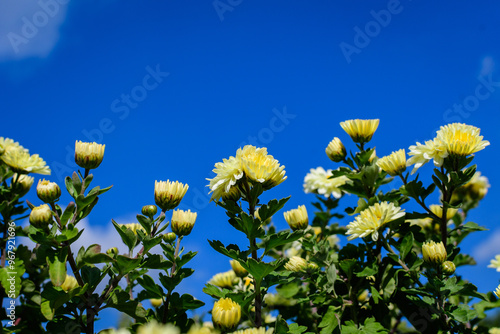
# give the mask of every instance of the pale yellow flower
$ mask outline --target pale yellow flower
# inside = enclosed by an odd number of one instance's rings
[[[39,180],[37,187],[37,195],[42,201],[46,203],[50,203],[53,202],[59,198],[61,194],[61,190],[57,183],[48,181],[49,180],[42,179],[44,180]]]
[[[98,167],[102,162],[105,148],[105,145],[99,144],[92,142],[93,143],[88,142],[76,141],[75,146],[75,161],[77,164],[79,166],[86,169],[94,169]]]
[[[269,306],[272,307],[287,306],[291,306],[296,304],[296,300],[292,299],[286,298],[279,294],[267,293],[264,298],[265,303]]]
[[[173,182],[168,181],[155,181],[154,195],[155,199],[155,203],[164,211],[176,208],[180,203],[187,191],[189,187],[186,183],[186,185],[177,181]]]
[[[406,169],[406,155],[404,149],[400,149],[400,150],[393,152],[389,155],[381,158],[377,160],[376,164],[383,170],[389,174],[389,175],[394,176],[402,174]]]
[[[53,214],[50,208],[47,204],[44,204],[33,208],[29,216],[29,223],[35,227],[44,229],[45,228],[52,222]]]
[[[163,303],[163,299],[161,298],[153,298],[149,299],[149,300],[152,306],[156,308],[157,307],[161,306]]]
[[[24,174],[20,174],[14,173],[12,177],[12,180],[16,180],[17,178],[17,182],[14,184],[14,188],[19,196],[21,197],[27,194],[31,188],[34,182],[34,178],[31,176]]]
[[[0,137],[0,155],[2,155],[6,150],[11,149],[22,150],[28,152],[28,150],[26,149],[17,142],[9,138]]]
[[[241,306],[229,298],[222,298],[215,302],[212,311],[212,320],[214,324],[224,329],[229,330],[235,328],[238,324],[241,318]]]
[[[308,266],[308,262],[304,259],[300,257],[296,256],[292,256],[284,266],[285,269],[290,271],[297,272],[304,271],[306,270]]]
[[[447,257],[447,253],[445,248],[442,242],[436,243],[434,241],[430,241],[428,242],[424,242],[422,246],[422,252],[424,261],[435,264],[439,264],[443,263],[446,259]]]
[[[408,219],[407,222],[408,222],[412,225],[417,225],[424,229],[431,227],[432,223],[432,218],[420,218],[416,219]]]
[[[304,181],[303,187],[305,193],[314,193],[322,195],[326,198],[332,196],[337,199],[341,197],[343,193],[339,187],[345,184],[350,182],[349,178],[345,175],[333,178],[332,175],[332,170],[330,169],[326,171],[321,167],[317,167],[316,169],[312,168],[309,173],[305,176]]]
[[[466,184],[459,188],[453,193],[454,197],[461,195],[465,197],[470,200],[480,200],[484,198],[487,193],[490,186],[488,178],[484,176],[481,176],[480,172],[476,172],[472,178]]]
[[[487,333],[492,334],[500,334],[500,328],[494,327],[496,328],[492,328],[488,330],[490,331]]]
[[[237,278],[236,273],[232,270],[229,271],[221,273],[219,273],[213,276],[209,282],[211,284],[217,286],[221,288],[231,288],[235,283]]]
[[[171,324],[162,324],[158,323],[154,320],[140,326],[137,330],[137,334],[181,334],[180,330],[175,326]]]
[[[407,161],[407,166],[415,165],[411,173],[411,175],[415,173],[417,169],[432,159],[433,159],[435,167],[441,167],[445,158],[448,156],[448,152],[445,147],[443,143],[437,138],[425,142],[425,144],[415,143],[418,145],[413,145],[409,147],[410,151],[408,154],[410,157]]]
[[[443,212],[443,207],[440,205],[430,205],[429,208],[431,211],[433,213],[440,218],[442,218]],[[458,211],[458,209],[450,208],[448,208],[447,211],[447,218],[448,220],[453,218],[456,214]]]
[[[280,166],[279,161],[267,153],[267,148],[258,148],[251,145],[247,145],[242,149],[238,149],[236,156],[240,159],[243,170],[248,179],[254,182],[262,184],[263,189],[267,190],[283,182],[287,178],[284,170],[285,166]]]
[[[181,236],[189,235],[193,229],[197,216],[197,212],[185,211],[179,209],[174,211],[173,210],[171,225],[172,230],[176,235]]]
[[[499,298],[500,298],[500,285],[499,285],[494,292],[495,295]]]
[[[188,334],[210,334],[215,333],[215,329],[214,331],[213,327],[209,327],[204,325],[202,326],[198,324],[196,324],[192,326],[191,327],[187,333]]]
[[[252,328],[240,330],[230,333],[233,334],[272,334],[274,331],[273,327],[266,330],[264,327],[259,327],[261,328]]]
[[[484,141],[482,136],[480,136],[480,130],[479,128],[461,123],[453,123],[441,127],[437,132],[437,138],[443,143],[446,150],[449,154],[461,156],[466,156],[477,152],[483,149],[490,144],[488,141]]]
[[[1,160],[6,164],[15,172],[20,174],[24,174],[33,173],[45,175],[50,175],[51,171],[44,160],[37,154],[30,155],[29,152],[21,147],[17,148],[14,146],[9,146],[0,157]]]
[[[328,145],[325,150],[325,151],[327,155],[330,159],[331,160],[335,162],[339,162],[343,160],[345,158],[346,154],[346,150],[343,144],[338,137],[335,137]]]
[[[290,227],[293,231],[305,229],[308,225],[308,216],[307,211],[305,205],[301,205],[296,209],[294,209],[284,212],[284,217]]]
[[[130,331],[124,328],[120,329],[110,329],[106,330],[103,332],[99,332],[99,334],[131,334]]]
[[[216,201],[225,195],[230,198],[232,193],[238,192],[239,195],[239,190],[233,187],[243,177],[244,173],[242,168],[240,159],[232,156],[227,159],[223,159],[223,162],[219,162],[215,164],[215,169],[212,171],[217,175],[211,179],[206,178],[210,182],[208,186],[211,194],[213,192],[211,199],[212,200]],[[230,190],[234,188],[236,190]]]
[[[234,273],[239,277],[243,277],[247,275],[248,273],[248,271],[241,265],[239,261],[232,259],[230,260],[230,264]]]
[[[66,275],[66,277],[63,283],[60,287],[61,287],[63,291],[67,292],[77,287],[78,285],[76,278],[70,275]]]
[[[364,120],[360,119],[356,119],[352,120],[348,120],[340,123],[340,125],[347,134],[351,137],[354,142],[359,143],[365,143],[370,141],[373,135],[377,129],[379,124],[379,119]]]
[[[493,268],[500,272],[500,254],[498,255],[496,255],[494,259],[491,260],[489,266],[488,264],[488,268]]]
[[[347,225],[348,230],[346,234],[349,236],[347,240],[352,240],[359,237],[362,238],[371,234],[374,241],[378,239],[379,229],[387,223],[404,216],[405,214],[400,207],[396,207],[392,202],[384,202],[380,203],[376,203],[362,211],[361,211],[359,215],[355,217],[355,220]]]

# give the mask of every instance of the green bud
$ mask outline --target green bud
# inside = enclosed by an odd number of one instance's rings
[[[456,268],[455,264],[453,262],[449,261],[446,261],[442,263],[442,269],[444,273],[448,276],[452,275],[455,272]]]
[[[163,240],[168,243],[170,243],[176,240],[177,236],[174,232],[170,232],[163,235]]]
[[[61,190],[59,186],[54,182],[51,182],[47,180],[43,179],[44,180],[39,180],[37,187],[37,195],[43,202],[48,203],[52,203],[59,199],[61,195]]]
[[[29,216],[29,220],[30,224],[37,228],[46,229],[52,221],[52,216],[53,218],[52,212],[48,205],[47,204],[43,204],[43,205],[36,207],[33,208]]]
[[[154,205],[145,205],[147,206],[143,206],[141,211],[143,215],[147,216],[152,218],[157,212],[157,207]]]

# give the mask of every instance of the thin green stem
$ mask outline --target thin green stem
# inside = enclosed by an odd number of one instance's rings
[[[179,236],[176,243],[176,246],[174,254],[174,259],[170,273],[170,277],[173,277],[176,273],[176,264],[175,260],[177,259],[179,253],[180,247],[180,243],[183,237],[184,236]],[[166,323],[167,321],[169,309],[169,304],[172,291],[168,291],[166,299],[164,303],[164,311],[162,319],[162,323]]]

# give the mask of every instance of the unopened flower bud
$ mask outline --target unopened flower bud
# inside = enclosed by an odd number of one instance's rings
[[[156,308],[157,307],[161,306],[163,303],[163,299],[161,298],[153,298],[148,300],[150,301],[150,302],[152,306]]]
[[[66,275],[66,277],[62,285],[60,286],[63,290],[63,291],[67,292],[77,287],[78,285],[78,283],[75,277],[68,275]]]
[[[117,247],[111,247],[113,248],[109,248],[106,252],[106,254],[110,255],[111,256],[117,255],[118,254],[118,250]]]
[[[455,264],[453,262],[449,261],[446,261],[442,263],[442,269],[444,273],[448,276],[452,275],[455,272],[456,268]]]
[[[22,174],[18,176],[18,174],[14,174],[12,178],[15,180],[17,177],[17,182],[15,183],[14,188],[17,194],[21,197],[27,194],[29,191],[34,182],[34,178],[25,174]]]
[[[155,189],[154,191],[155,203],[164,211],[173,209],[177,207],[186,193],[189,187],[186,183],[186,185],[177,181],[171,183],[168,179],[167,181],[155,181]]]
[[[284,217],[290,227],[293,231],[305,229],[308,225],[308,216],[307,211],[304,205],[300,205],[297,209],[289,210],[291,211],[284,212]]]
[[[289,260],[285,265],[285,269],[291,271],[296,272],[305,271],[308,267],[308,262],[304,259],[300,257],[296,256],[292,256]]]
[[[147,206],[143,206],[141,211],[143,215],[150,217],[154,217],[155,214],[156,216],[157,211],[157,207],[154,205],[145,205]]]
[[[370,141],[379,124],[379,119],[364,120],[360,119],[355,119],[351,120],[348,120],[340,123],[340,125],[352,139],[356,143],[365,143]]]
[[[171,225],[172,230],[176,235],[181,236],[189,235],[193,228],[196,220],[197,214],[196,212],[191,212],[190,210],[184,211],[179,209],[174,211],[173,210]]]
[[[44,180],[39,180],[37,187],[37,195],[43,202],[48,203],[52,203],[59,199],[61,195],[61,190],[57,183],[48,181],[49,180],[42,179]]]
[[[234,186],[230,188],[228,192],[222,192],[222,200],[225,202],[229,200],[233,201],[237,201],[240,199],[241,195],[241,193],[237,186]]]
[[[229,271],[221,273],[219,273],[213,276],[209,282],[211,284],[217,286],[221,288],[230,288],[236,283],[237,279],[235,272],[233,270],[229,270]]]
[[[215,326],[225,331],[233,329],[237,326],[241,318],[241,306],[229,298],[221,298],[219,301],[215,302],[212,311],[212,320]]]
[[[231,261],[230,259],[230,264],[236,276],[241,277],[245,277],[248,273],[248,272],[239,262],[239,261],[232,259]]]
[[[309,263],[308,263],[307,267],[307,271],[310,272],[315,272],[319,267],[316,263],[312,262],[311,262]]]
[[[168,243],[170,243],[176,240],[177,236],[174,232],[170,232],[163,235],[163,240]]]
[[[47,204],[44,204],[33,208],[29,216],[29,220],[30,224],[37,228],[45,229],[52,221],[53,214],[50,208]]]
[[[77,165],[83,168],[88,169],[94,169],[98,167],[102,162],[105,148],[105,145],[95,143],[95,142],[90,143],[86,142],[76,141],[75,146],[75,161]]]
[[[439,264],[443,263],[446,259],[447,257],[447,253],[445,248],[442,242],[436,243],[434,241],[430,241],[428,242],[424,242],[423,247],[422,245],[422,250],[424,261],[434,264]]]
[[[343,160],[345,158],[346,154],[346,150],[343,144],[338,137],[335,137],[328,145],[325,151],[327,155],[330,159],[331,160],[335,162],[339,162]]]

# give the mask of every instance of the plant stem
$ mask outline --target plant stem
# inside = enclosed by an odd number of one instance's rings
[[[176,268],[176,264],[175,260],[177,259],[179,253],[180,247],[180,243],[183,237],[184,236],[179,236],[176,243],[176,246],[174,254],[174,259],[171,270],[170,275],[172,278],[175,274]],[[169,309],[169,304],[172,291],[168,291],[166,299],[164,303],[164,311],[162,319],[162,323],[166,323]]]

